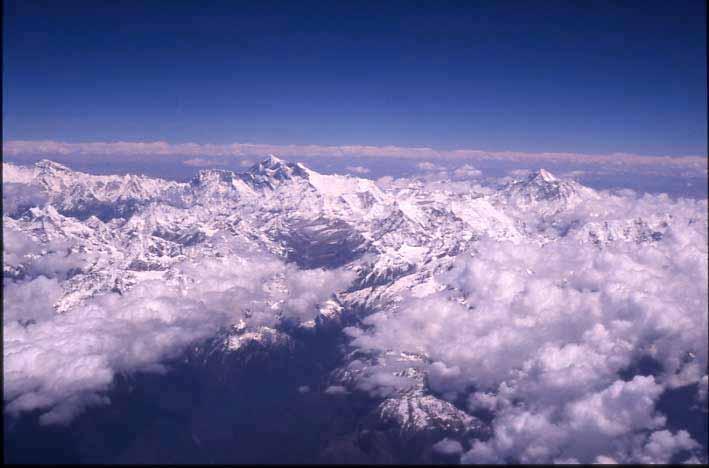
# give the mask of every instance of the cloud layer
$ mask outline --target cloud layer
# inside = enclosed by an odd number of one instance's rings
[[[325,300],[337,289],[346,287],[352,279],[352,274],[338,270],[300,270],[271,255],[245,251],[226,256],[185,261],[167,276],[141,281],[126,292],[110,292],[97,295],[61,314],[53,308],[54,303],[68,293],[67,277],[74,271],[87,268],[87,256],[67,252],[67,246],[35,242],[24,234],[4,226],[5,266],[22,267],[24,274],[20,279],[4,279],[4,396],[9,414],[36,409],[43,411],[39,421],[45,424],[66,423],[87,405],[108,402],[101,392],[108,389],[116,373],[143,370],[161,370],[159,364],[197,340],[213,335],[219,328],[239,323],[248,329],[276,325],[281,317],[302,321],[312,320],[318,314],[317,304]]]
[[[243,143],[224,144],[170,143],[162,141],[150,142],[96,142],[74,143],[47,140],[43,141],[10,140],[3,143],[3,153],[9,156],[19,156],[23,155],[40,156],[72,155],[97,157],[118,156],[177,156],[200,158],[217,156],[224,157],[264,157],[272,153],[287,157],[357,157],[361,156],[423,159],[487,159],[523,162],[540,162],[548,165],[563,163],[601,164],[611,167],[638,166],[650,166],[669,167],[707,173],[707,156],[646,156],[624,153],[602,154],[586,154],[567,152],[544,152],[540,153],[505,151],[485,151],[470,149],[442,150],[426,147],[412,147],[353,145],[330,146],[320,145],[278,145]],[[203,160],[196,163],[200,165],[204,164]]]
[[[672,200],[662,196],[636,197],[630,193],[623,196],[603,194],[556,218],[558,224],[572,227],[566,235],[544,245],[529,239],[512,242],[481,239],[471,252],[458,255],[450,269],[435,276],[427,294],[413,290],[394,308],[378,312],[365,319],[368,330],[349,328],[355,346],[369,352],[418,354],[428,359],[424,368],[429,388],[450,401],[464,400],[471,413],[482,411],[494,415],[492,439],[475,441],[461,459],[465,464],[518,461],[525,463],[560,462],[668,462],[675,453],[700,449],[687,431],[672,432],[666,429],[666,416],[656,411],[655,404],[666,390],[698,383],[698,402],[704,406],[707,358],[708,267],[706,201]],[[649,219],[670,214],[671,225],[657,242],[636,242],[619,238],[603,243],[581,242],[589,233],[583,226],[596,220]],[[391,378],[398,369],[383,367],[372,369],[360,386],[378,394],[382,386],[397,385]],[[658,372],[640,371],[638,365],[643,359],[658,363]]]

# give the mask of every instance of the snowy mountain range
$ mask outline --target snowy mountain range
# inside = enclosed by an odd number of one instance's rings
[[[111,370],[144,369],[191,345],[198,356],[247,355],[257,349],[289,348],[302,335],[337,329],[357,339],[374,324],[367,319],[375,313],[396,317],[409,301],[455,290],[457,284],[441,280],[464,259],[475,257],[492,244],[544,246],[562,241],[593,252],[614,251],[616,245],[651,246],[693,222],[706,229],[706,218],[667,211],[639,211],[620,204],[616,195],[598,192],[573,181],[560,179],[543,169],[486,191],[471,183],[466,190],[451,190],[412,179],[382,188],[372,180],[340,175],[323,175],[301,165],[270,156],[241,174],[225,170],[204,170],[185,183],[133,175],[89,175],[44,159],[30,168],[3,163],[5,255],[4,281],[23,286],[45,276],[59,285],[49,311],[16,317],[25,331],[41,325],[51,315],[71,317],[76,311],[89,311],[130,300],[130,308],[160,311],[150,317],[179,328],[192,312],[165,319],[164,310],[145,301],[145,291],[170,288],[160,296],[194,301],[194,306],[227,316],[209,327],[149,353],[153,361],[115,352],[106,352],[104,367]],[[439,390],[431,370],[434,360],[426,350],[351,346],[343,353],[343,363],[327,377],[327,387],[338,391],[373,395],[379,402],[371,416],[381,423],[395,426],[405,435],[432,432],[461,440],[489,440],[493,432],[491,421],[464,402],[465,388]],[[42,374],[27,371],[28,361],[6,362],[6,382],[10,371],[31,374],[22,382],[12,382],[4,400],[22,399],[30,385],[41,403],[15,402],[9,408],[53,410],[78,394],[105,390],[112,379],[55,395]],[[465,292],[451,300],[475,308]],[[161,332],[152,338],[167,341],[171,335]],[[704,359],[707,351],[692,349]],[[262,273],[263,265],[276,265]]]
[[[296,263],[301,268],[336,268],[345,266],[357,273],[357,279],[344,300],[371,306],[375,298],[396,294],[400,281],[416,281],[421,288],[425,277],[446,267],[457,254],[471,248],[480,237],[513,241],[526,237],[544,245],[554,235],[531,226],[526,215],[532,211],[540,220],[572,208],[595,196],[595,192],[572,181],[561,181],[543,169],[522,180],[517,180],[490,196],[475,193],[427,192],[415,183],[386,193],[370,180],[338,175],[322,175],[299,164],[287,163],[272,155],[243,173],[221,170],[202,170],[187,184],[132,175],[99,176],[80,173],[45,159],[31,168],[3,164],[4,185],[22,184],[47,201],[41,206],[19,205],[4,213],[5,225],[41,243],[65,242],[74,253],[97,256],[97,263],[71,276],[65,294],[56,304],[57,311],[69,310],[82,298],[113,290],[121,292],[142,279],[169,275],[172,267],[188,259],[218,255],[214,240],[224,236],[236,238],[255,249],[266,251]],[[650,241],[661,237],[668,224],[666,219],[613,220],[576,226],[571,234],[581,242],[599,243],[615,240]],[[20,276],[24,265],[6,266],[6,275]]]

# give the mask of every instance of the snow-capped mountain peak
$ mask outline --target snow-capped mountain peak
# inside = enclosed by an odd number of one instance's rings
[[[265,166],[276,167],[276,166],[288,164],[288,163],[280,158],[279,158],[273,154],[269,154],[266,158],[259,163],[256,164],[261,164]]]
[[[231,183],[235,175],[234,171],[213,169],[208,169],[204,170],[200,170],[189,183],[193,186],[203,186],[215,183]]]
[[[574,181],[560,179],[545,169],[539,169],[523,179],[514,181],[506,186],[497,197],[505,203],[513,205],[524,211],[531,208],[541,207],[543,214],[552,215],[562,210],[578,205],[583,199],[595,196],[595,191],[581,185]]]
[[[252,166],[246,174],[250,175],[255,182],[260,185],[265,184],[272,187],[276,184],[280,182],[297,178],[308,178],[308,173],[305,167],[300,164],[292,163],[287,162],[273,155],[269,155],[267,158]]]
[[[523,186],[537,186],[541,187],[546,186],[554,186],[560,183],[565,182],[558,178],[550,172],[542,168],[538,170],[531,173],[525,178],[521,180],[516,181],[515,184]]]
[[[35,162],[35,167],[41,172],[45,173],[62,172],[73,172],[71,169],[63,165],[53,161],[45,159]]]
[[[529,180],[537,180],[547,182],[557,182],[560,180],[550,172],[542,168],[530,175]]]

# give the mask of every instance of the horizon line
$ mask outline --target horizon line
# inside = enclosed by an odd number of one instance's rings
[[[3,142],[3,154],[9,156],[42,156],[47,155],[74,156],[155,156],[196,157],[265,157],[272,153],[282,157],[364,157],[418,159],[463,159],[528,161],[539,160],[560,163],[602,163],[625,166],[640,166],[655,165],[681,167],[692,169],[707,169],[708,156],[690,155],[644,155],[621,152],[601,154],[594,153],[560,152],[489,151],[465,148],[461,149],[446,150],[429,147],[413,147],[390,145],[379,146],[371,145],[332,145],[298,144],[278,145],[258,143],[236,143],[226,144],[198,143],[170,143],[162,140],[135,142],[116,140],[72,143],[67,141],[47,140],[8,140]]]

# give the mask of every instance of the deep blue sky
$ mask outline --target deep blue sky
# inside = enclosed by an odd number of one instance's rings
[[[51,139],[67,141],[154,140],[208,143],[250,142],[280,144],[362,144],[528,151],[625,152],[644,154],[707,154],[706,9],[704,0],[662,2],[558,1],[365,2],[175,1],[4,1],[3,106],[4,139]]]

